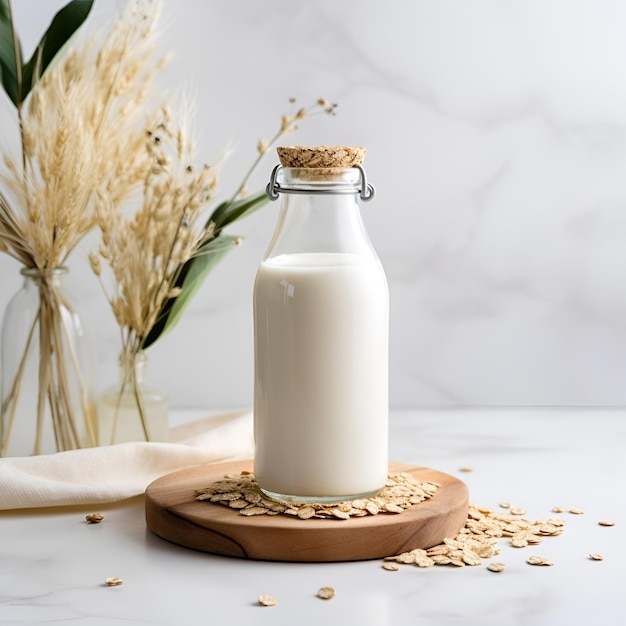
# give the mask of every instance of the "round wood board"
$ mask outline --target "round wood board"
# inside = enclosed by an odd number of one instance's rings
[[[217,504],[196,500],[196,490],[201,489],[222,478],[226,474],[253,470],[252,460],[232,462],[200,466],[167,475],[156,480],[147,487],[145,500],[146,522],[151,531],[162,538],[182,546],[215,554],[243,558],[278,561],[327,562],[375,559],[398,554],[416,548],[426,549],[438,544],[446,537],[454,537],[466,522],[468,509],[468,489],[462,481],[436,470],[400,463],[391,463],[389,472],[408,472],[421,481],[433,481],[440,485],[434,497],[397,514],[381,514],[344,520],[314,519],[304,520],[283,515],[245,517],[236,510]]]

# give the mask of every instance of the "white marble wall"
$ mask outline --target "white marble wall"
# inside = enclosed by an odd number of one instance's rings
[[[305,104],[321,95],[340,104],[336,118],[312,117],[289,142],[362,144],[368,147],[367,172],[379,192],[375,201],[363,207],[367,226],[389,276],[391,300],[391,401],[393,405],[623,405],[626,399],[626,4],[617,0],[357,0],[262,1],[167,0],[163,47],[178,53],[165,78],[171,89],[189,88],[196,94],[202,155],[212,160],[227,146],[234,149],[221,179],[226,196],[255,154],[256,139],[269,136],[292,95]],[[226,258],[205,286],[180,326],[151,351],[151,374],[178,406],[246,406],[252,399],[252,354],[251,293],[255,269],[273,231],[276,209],[273,204],[230,230],[246,237],[245,244]],[[113,379],[118,334],[82,250],[72,259],[73,289],[84,299],[97,339],[98,372],[103,386]],[[24,43],[28,53],[61,1],[14,0]],[[0,259],[0,302],[4,304],[19,285],[18,266],[6,256]],[[90,28],[122,4],[97,0]],[[10,107],[1,103],[0,144],[9,144]],[[252,186],[263,186],[275,161],[272,156],[261,169]]]

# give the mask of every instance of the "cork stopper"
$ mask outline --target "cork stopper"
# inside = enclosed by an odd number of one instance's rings
[[[366,149],[362,147],[332,146],[290,146],[276,148],[280,162],[283,167],[296,168],[311,168],[322,169],[349,168],[362,165],[366,154]]]

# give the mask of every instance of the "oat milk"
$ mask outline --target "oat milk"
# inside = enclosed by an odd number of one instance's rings
[[[388,467],[387,435],[388,395],[388,293],[384,273],[375,255],[315,252],[278,255],[265,260],[258,270],[254,291],[255,327],[255,474],[263,490],[270,493],[320,499],[371,494],[384,486]]]

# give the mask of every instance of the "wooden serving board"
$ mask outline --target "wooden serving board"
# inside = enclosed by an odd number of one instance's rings
[[[311,562],[349,561],[382,558],[417,548],[427,548],[438,544],[446,537],[454,537],[466,521],[468,509],[468,489],[462,481],[433,469],[398,463],[390,463],[390,472],[408,472],[421,481],[433,481],[440,485],[434,497],[397,514],[381,514],[344,520],[316,519],[304,520],[283,515],[243,517],[238,511],[218,504],[196,500],[196,490],[201,489],[222,478],[225,474],[253,470],[252,461],[238,461],[197,467],[176,472],[160,478],[148,486],[145,500],[146,522],[151,531],[162,538],[182,546],[219,555],[262,560]]]

